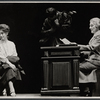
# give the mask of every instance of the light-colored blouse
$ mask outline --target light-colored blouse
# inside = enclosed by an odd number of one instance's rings
[[[8,40],[3,42],[1,40],[0,43],[0,58],[6,58],[8,56],[17,56],[17,53],[16,48],[14,42]]]

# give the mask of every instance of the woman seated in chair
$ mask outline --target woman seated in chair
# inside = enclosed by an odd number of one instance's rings
[[[19,70],[16,66],[19,60],[19,57],[17,55],[15,44],[11,41],[8,40],[8,34],[10,30],[9,26],[5,24],[0,24],[0,93],[4,92],[5,90],[7,91],[7,95],[11,96],[15,96],[16,95],[15,90],[13,84],[14,81],[17,80],[21,80],[21,78]]]
[[[88,92],[90,93],[87,95],[92,96],[93,84],[97,82],[96,75],[96,69],[100,67],[100,19],[96,17],[97,18],[92,18],[90,21],[90,25],[89,30],[90,28],[92,35],[93,33],[93,36],[90,40],[88,45],[78,45],[80,46],[80,50],[88,50],[90,51],[88,55],[88,58],[84,60],[84,61],[80,63],[79,79],[80,87],[80,94],[81,96],[85,96],[87,91]],[[81,52],[85,54],[87,52]]]

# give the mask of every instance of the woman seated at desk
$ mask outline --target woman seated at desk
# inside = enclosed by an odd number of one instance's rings
[[[92,18],[90,21],[90,25],[89,30],[90,28],[92,35],[93,33],[93,36],[90,40],[88,45],[78,45],[80,46],[80,50],[88,50],[90,51],[88,55],[88,58],[86,59],[81,63],[80,64],[79,69],[80,67],[79,75],[80,91],[80,95],[82,96],[86,96],[86,92],[89,92],[89,94],[87,95],[92,96],[93,84],[97,82],[97,79],[95,70],[100,67],[100,19],[96,17],[97,18]],[[85,52],[81,52],[84,53],[85,55]]]
[[[20,72],[19,71],[17,67],[16,69],[16,65],[19,60],[19,57],[17,55],[15,44],[11,41],[8,40],[8,34],[10,30],[9,26],[5,24],[0,24],[0,93],[4,92],[2,95],[5,95],[6,91],[5,93],[5,90],[7,91],[7,95],[14,96],[16,95],[15,90],[13,84],[14,81],[17,80],[21,80]]]

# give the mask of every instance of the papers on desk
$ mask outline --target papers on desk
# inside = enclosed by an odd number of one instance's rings
[[[71,42],[67,39],[65,38],[61,39],[60,37],[60,40],[65,44],[58,45],[61,46],[76,46],[77,44],[78,43],[72,42]]]
[[[61,41],[65,44],[70,44],[71,43],[68,39],[64,38],[62,39],[60,38]]]

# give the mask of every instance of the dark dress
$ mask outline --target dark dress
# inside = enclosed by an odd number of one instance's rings
[[[42,35],[41,33],[41,38],[39,42],[43,45],[41,46],[57,46],[55,45],[60,44],[63,43],[59,40],[58,36],[58,32],[57,31],[58,27],[55,23],[54,21],[57,19],[50,20],[52,19],[46,18],[43,24],[42,31],[41,30]]]
[[[57,16],[53,19],[49,18],[49,17],[44,20],[46,21],[44,21],[41,33],[42,33],[41,36],[41,38],[39,42],[44,46],[54,46],[59,45],[64,43],[58,38],[65,38],[67,33],[71,32],[70,31],[71,21],[72,20],[70,14],[69,16],[66,12],[67,16],[66,18],[63,13],[65,12],[59,12]],[[58,25],[57,23],[58,20]]]

